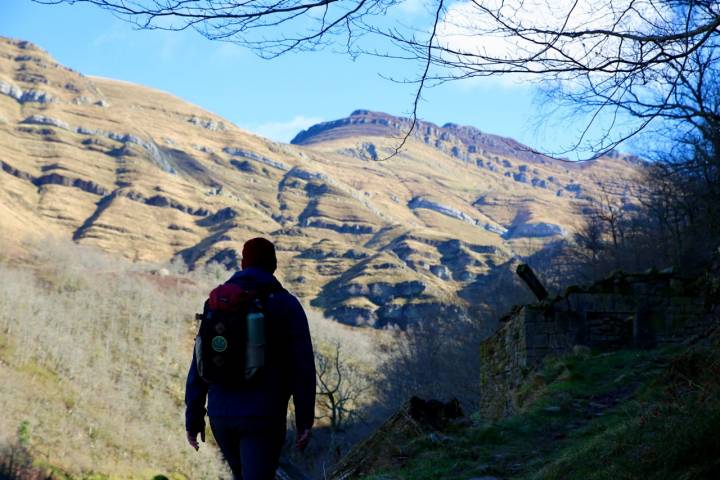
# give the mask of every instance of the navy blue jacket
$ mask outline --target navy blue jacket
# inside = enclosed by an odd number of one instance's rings
[[[186,431],[196,433],[205,428],[205,413],[212,417],[242,417],[265,418],[272,424],[286,417],[289,398],[293,397],[297,428],[300,432],[312,427],[314,420],[315,392],[316,386],[314,355],[306,315],[299,301],[283,288],[273,275],[259,268],[249,267],[233,275],[229,282],[237,284],[246,290],[269,289],[273,291],[265,302],[266,328],[268,332],[265,371],[259,382],[246,386],[236,387],[205,382],[198,374],[194,353],[187,379],[185,399],[186,407]],[[205,406],[207,397],[207,411]]]

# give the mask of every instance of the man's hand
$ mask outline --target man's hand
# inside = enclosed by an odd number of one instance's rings
[[[311,436],[311,429],[307,429],[301,432],[296,435],[296,440],[295,445],[298,450],[302,452],[307,446],[310,440]]]
[[[205,429],[203,428],[200,432],[190,433],[192,432],[187,431],[187,438],[188,442],[192,448],[194,448],[196,451],[199,450],[199,444],[197,440],[197,437],[198,433],[200,434],[201,441],[205,443]]]

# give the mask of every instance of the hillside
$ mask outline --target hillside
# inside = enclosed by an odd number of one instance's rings
[[[251,236],[268,235],[278,244],[281,280],[293,291],[334,319],[353,325],[404,325],[434,316],[483,312],[498,281],[517,261],[572,233],[580,222],[582,208],[598,194],[598,181],[627,185],[638,173],[638,161],[618,154],[579,165],[541,156],[512,140],[451,124],[440,127],[423,121],[404,149],[388,161],[408,120],[359,109],[348,118],[321,124],[299,134],[291,145],[276,143],[256,136],[211,113],[168,94],[126,82],[87,76],[58,64],[48,53],[27,42],[0,38],[0,230],[9,248],[22,250],[23,240],[58,236],[134,260],[185,263],[190,269],[213,261],[237,268],[242,242]]]
[[[720,375],[720,295],[720,262],[699,277],[685,278],[671,272],[651,272],[629,275],[618,274],[589,286],[569,288],[566,296],[518,308],[503,320],[503,326],[480,345],[478,376],[482,400],[480,409],[462,412],[455,400],[445,403],[414,398],[341,459],[330,478],[335,480],[364,479],[386,480],[423,479],[529,480],[580,479],[598,480],[631,479],[712,479],[720,476]],[[550,334],[534,328],[541,324],[552,327]]]
[[[0,390],[0,479],[150,479],[161,472],[173,479],[217,479],[225,472],[214,447],[189,456],[183,433],[183,408],[184,381],[192,349],[193,322],[192,313],[216,278],[202,275],[175,277],[153,275],[148,267],[70,243],[45,241],[30,247],[31,253],[24,266],[11,266],[0,259]],[[37,477],[22,470],[23,462],[29,471],[38,471]],[[156,448],[160,440],[165,448]]]
[[[711,343],[690,348],[569,355],[550,362],[534,376],[536,382],[522,393],[534,397],[524,411],[506,419],[491,421],[474,416],[450,422],[439,430],[408,419],[401,434],[386,432],[363,445],[368,451],[361,466],[342,462],[333,479],[363,478],[369,480],[433,479],[534,480],[586,479],[591,480],[634,479],[712,479],[720,474],[718,434],[720,429],[718,370],[719,362],[717,338]]]
[[[209,290],[227,277],[227,270],[216,268],[203,268],[180,275],[170,274],[152,263],[133,262],[67,241],[43,241],[27,245],[29,253],[19,265],[0,254],[0,379],[0,480],[214,480],[229,478],[209,427],[206,442],[197,453],[185,441],[184,398],[187,370],[192,358],[194,336],[199,326],[194,316]],[[307,311],[315,351],[323,353],[342,344],[342,365],[352,364],[356,376],[366,382],[386,355],[382,351],[392,338],[387,332],[371,329],[359,331]],[[317,419],[312,448],[295,463],[307,473],[330,458],[327,420]],[[375,401],[371,389],[366,388],[359,403],[366,404]],[[289,433],[286,452],[291,452],[294,435]],[[318,416],[326,413],[318,401]],[[288,425],[294,425],[292,407]]]

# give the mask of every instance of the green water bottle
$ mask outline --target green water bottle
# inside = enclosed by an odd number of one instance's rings
[[[264,365],[265,361],[265,318],[260,300],[256,299],[246,317],[247,339],[245,361],[245,380],[251,380]]]

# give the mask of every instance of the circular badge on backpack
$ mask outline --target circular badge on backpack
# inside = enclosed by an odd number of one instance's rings
[[[214,351],[219,352],[224,352],[227,348],[227,340],[222,336],[216,336],[212,339],[211,344],[211,346]]]

